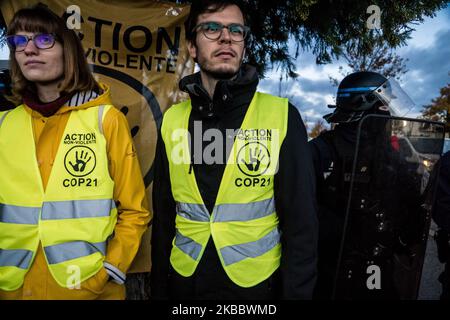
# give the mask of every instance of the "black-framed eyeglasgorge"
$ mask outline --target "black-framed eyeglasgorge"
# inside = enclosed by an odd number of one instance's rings
[[[194,27],[194,31],[198,31],[201,30],[205,37],[210,40],[217,40],[221,37],[224,28],[228,29],[230,36],[231,40],[236,42],[240,42],[244,41],[250,32],[250,28],[246,26],[240,24],[234,23],[228,25],[224,25],[218,22],[203,22]]]
[[[56,41],[56,35],[49,33],[43,33],[39,34],[36,34],[32,36],[22,35],[11,35],[6,37],[9,47],[16,52],[24,51],[29,41],[33,41],[34,45],[39,49],[49,49],[53,47]]]

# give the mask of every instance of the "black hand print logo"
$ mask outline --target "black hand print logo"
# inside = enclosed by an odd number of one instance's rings
[[[265,155],[262,155],[262,150],[256,147],[254,148],[249,150],[250,154],[249,155],[249,162],[245,162],[243,159],[242,161],[245,165],[249,171],[256,172],[260,169],[261,162],[265,157]]]
[[[270,165],[270,155],[269,151],[266,146],[258,142],[249,142],[240,149],[237,156],[236,162],[241,172],[248,176],[253,177],[257,177],[264,174],[268,169]]]
[[[64,158],[64,165],[67,172],[71,175],[75,177],[83,177],[88,175],[93,172],[96,166],[96,156],[93,150],[86,146],[74,146],[67,152]]]
[[[87,151],[82,150],[80,154],[80,158],[78,155],[78,151],[75,152],[75,158],[76,156],[75,164],[73,164],[70,160],[69,163],[75,172],[78,172],[83,173],[86,167],[86,165],[92,158],[90,155],[88,159],[88,155],[89,155]]]
[[[135,126],[129,131],[131,132],[131,136],[134,138],[137,134],[139,131],[139,126]],[[126,106],[124,106],[119,110],[126,116],[128,114],[129,110],[130,109]]]

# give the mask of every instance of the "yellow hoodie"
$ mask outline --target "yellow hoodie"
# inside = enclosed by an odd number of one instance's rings
[[[126,118],[117,108],[111,108],[104,117],[103,129],[106,141],[109,164],[109,172],[115,184],[114,195],[118,210],[118,220],[114,230],[114,237],[109,240],[105,261],[112,269],[125,274],[130,266],[140,246],[141,238],[147,227],[152,215],[149,211],[140,167]],[[0,299],[34,299],[38,300],[49,299],[125,299],[125,286],[112,281],[108,281],[109,275],[105,268],[101,269],[96,275],[81,283],[80,289],[69,289],[59,286],[50,274],[41,244],[32,265],[24,280],[24,284],[20,289],[10,292],[0,290]],[[101,85],[104,92],[95,99],[75,107],[63,106],[53,115],[47,118],[26,106],[26,110],[31,114],[36,147],[36,155],[44,188],[46,188],[56,153],[71,111],[75,109],[83,109],[111,103],[109,87]]]

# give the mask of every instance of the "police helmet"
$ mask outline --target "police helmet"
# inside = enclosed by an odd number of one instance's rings
[[[371,113],[379,107],[389,115],[388,109],[383,106],[383,102],[375,93],[376,90],[388,81],[388,79],[379,73],[366,71],[352,73],[344,78],[339,85],[336,100],[336,106],[329,105],[330,108],[335,108],[334,112],[324,116],[324,119],[329,123],[338,123],[359,121],[366,114]]]

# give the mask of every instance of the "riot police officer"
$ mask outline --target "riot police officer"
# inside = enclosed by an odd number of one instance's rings
[[[409,138],[402,134],[397,122],[391,121],[391,116],[399,116],[401,111],[412,107],[413,103],[397,83],[375,72],[357,72],[344,77],[338,88],[336,102],[335,111],[323,117],[326,121],[332,124],[333,130],[325,132],[309,142],[315,164],[319,213],[319,243],[318,276],[315,294],[316,299],[382,299],[415,298],[417,270],[420,262],[410,248],[419,242],[426,223],[416,217],[422,216],[421,203],[420,190],[419,163],[407,163],[402,155],[400,145]],[[375,283],[375,291],[368,287],[366,268],[373,265],[382,270],[380,283]],[[411,277],[402,277],[402,270],[413,269]],[[404,283],[414,283],[406,289]]]
[[[379,112],[387,113],[385,108],[379,109],[380,101],[369,94],[376,88],[382,85],[387,79],[381,75],[373,72],[358,72],[349,75],[343,79],[339,86],[336,100],[336,104],[334,112],[327,115],[323,118],[334,126],[333,130],[324,132],[318,137],[310,141],[310,145],[315,165],[317,184],[317,193],[319,209],[319,250],[318,277],[315,294],[317,299],[331,299],[343,230],[349,190],[351,172],[357,137],[357,130],[359,122],[366,114]]]

